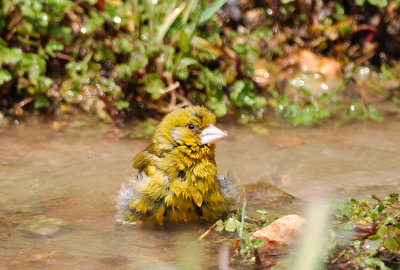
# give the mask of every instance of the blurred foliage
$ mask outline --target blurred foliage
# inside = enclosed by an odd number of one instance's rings
[[[258,269],[262,269],[265,267],[259,254],[258,249],[263,246],[265,240],[256,238],[250,239],[254,231],[261,227],[266,227],[279,218],[278,216],[271,219],[267,217],[269,211],[263,210],[256,210],[259,215],[259,220],[254,220],[248,217],[246,212],[247,202],[246,194],[245,191],[243,195],[242,208],[238,211],[231,214],[228,218],[219,220],[202,235],[199,238],[199,240],[203,239],[213,230],[220,233],[224,232],[231,233],[231,235],[236,234],[232,249],[233,251],[233,256],[240,261],[246,260],[250,265],[255,263]]]
[[[400,262],[400,195],[393,192],[382,199],[373,195],[371,199],[359,201],[353,199],[342,204],[336,201],[332,201],[327,209],[332,216],[330,225],[325,228],[328,234],[326,239],[321,239],[326,245],[326,251],[321,251],[324,255],[324,263],[327,269],[379,269],[383,270],[396,269]],[[219,220],[204,233],[199,239],[203,239],[213,230],[220,233],[226,232],[235,237],[232,248],[233,252],[232,257],[242,262],[255,263],[257,269],[267,268],[265,263],[270,263],[267,256],[275,256],[280,254],[271,253],[261,257],[257,250],[264,245],[262,239],[251,239],[251,235],[260,228],[267,227],[280,217],[269,218],[268,210],[256,210],[259,215],[258,221],[247,215],[246,210],[247,199],[244,193],[242,208],[223,220]],[[270,269],[285,269],[287,262],[281,261]],[[296,248],[308,248],[303,246],[296,246]]]
[[[220,117],[235,116],[241,124],[260,119],[268,112],[274,112],[296,125],[313,125],[321,120],[340,115],[350,118],[381,120],[383,117],[373,105],[374,101],[363,99],[356,91],[351,100],[343,97],[343,85],[354,82],[354,70],[363,65],[381,66],[378,85],[372,83],[369,88],[399,105],[399,88],[387,89],[381,85],[389,80],[399,81],[399,62],[389,60],[398,59],[400,52],[400,0],[280,1],[174,0],[170,1],[132,0],[9,0],[0,2],[0,109],[7,115],[23,116],[25,111],[38,110],[51,115],[68,111],[72,104],[93,113],[103,120],[115,122],[124,118],[157,112],[164,114],[176,108],[193,104],[205,104]],[[343,68],[346,79],[336,78],[340,82],[344,81],[342,87],[331,87],[321,95],[312,91],[300,79],[299,83],[280,75],[288,71],[280,64],[289,56],[295,54],[297,49],[305,47],[338,60]],[[322,73],[313,69],[312,75]]]
[[[329,264],[340,269],[394,269],[400,262],[400,207],[399,194],[391,194],[382,199],[373,196],[372,200],[358,201],[353,199],[341,205],[335,201],[333,205],[336,218],[340,221],[340,225],[335,229],[331,231],[331,236],[329,260]]]

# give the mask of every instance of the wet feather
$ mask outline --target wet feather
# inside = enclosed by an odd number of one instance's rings
[[[118,217],[119,221],[133,222],[137,220],[155,220],[162,225],[164,220],[181,221],[185,222],[198,219],[215,220],[224,216],[228,211],[230,206],[234,203],[235,191],[229,180],[225,177],[217,177],[217,170],[215,160],[215,141],[224,137],[225,133],[215,127],[215,115],[205,108],[197,106],[177,110],[165,116],[153,135],[151,144],[136,156],[133,165],[138,171],[137,177],[130,180],[128,184],[122,187],[117,198]]]

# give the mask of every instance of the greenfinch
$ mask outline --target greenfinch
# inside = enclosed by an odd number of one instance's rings
[[[151,143],[147,148],[136,155],[133,165],[138,171],[137,177],[130,180],[129,184],[122,187],[117,198],[117,219],[121,221],[132,222],[139,220],[149,221],[154,220],[161,224],[166,220],[178,222],[187,222],[192,220],[203,219],[210,221],[223,217],[234,203],[235,189],[226,177],[218,177],[215,159],[215,143],[225,137],[227,133],[215,127],[216,118],[214,114],[204,107],[196,106],[176,110],[165,116],[156,129],[152,138]]]

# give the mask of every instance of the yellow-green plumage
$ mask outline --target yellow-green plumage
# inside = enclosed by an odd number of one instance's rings
[[[182,221],[188,221],[203,218],[207,220],[215,220],[225,215],[230,207],[234,202],[234,190],[228,180],[222,177],[217,177],[217,170],[215,160],[215,145],[210,143],[202,144],[199,136],[203,130],[216,122],[215,115],[205,108],[196,106],[174,111],[164,117],[153,135],[151,144],[136,156],[133,165],[138,171],[138,177],[130,182],[128,186],[121,189],[118,199],[119,219],[127,221],[144,220],[155,220],[162,225],[163,220]]]

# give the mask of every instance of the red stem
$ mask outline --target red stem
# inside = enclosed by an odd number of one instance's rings
[[[369,43],[374,39],[375,35],[375,33],[369,33],[365,39],[365,44],[364,45]]]
[[[29,97],[19,102],[17,105],[18,108],[21,108],[26,105],[34,101],[36,99],[33,97]]]
[[[255,263],[258,269],[263,269],[264,267],[264,266],[261,259],[260,255],[257,248],[255,248],[254,251],[255,259]]]
[[[377,28],[374,26],[366,24],[359,24],[361,25],[357,25],[354,30],[356,32],[364,30],[368,30],[375,33],[377,32]]]
[[[375,226],[373,225],[367,225],[355,224],[354,227],[359,230],[363,232],[366,232],[370,234],[374,234],[375,232]]]
[[[104,12],[105,10],[104,0],[98,0],[97,4],[98,8],[98,9],[100,12]]]

